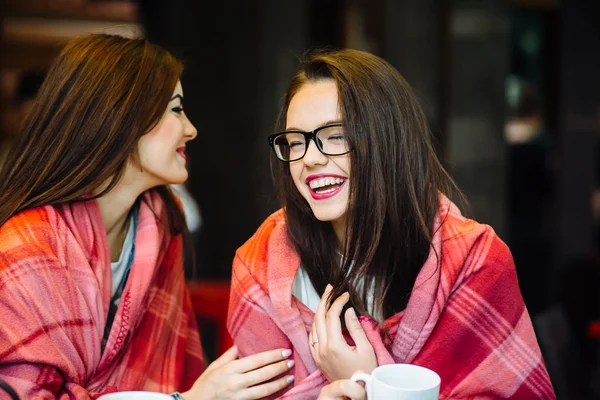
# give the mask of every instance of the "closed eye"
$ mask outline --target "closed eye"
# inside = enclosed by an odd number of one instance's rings
[[[183,112],[183,107],[181,106],[176,107],[172,108],[172,111],[175,112],[179,114]]]

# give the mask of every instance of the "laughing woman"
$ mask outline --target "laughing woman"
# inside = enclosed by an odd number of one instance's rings
[[[232,289],[228,326],[241,354],[248,355],[273,347],[293,347],[295,385],[282,395],[287,398],[317,398],[336,398],[345,394],[365,395],[347,380],[357,369],[369,372],[382,363],[412,363],[432,369],[441,376],[440,398],[495,398],[550,399],[555,397],[519,288],[511,253],[490,227],[465,218],[450,198],[461,200],[461,195],[435,155],[426,119],[413,91],[393,67],[374,55],[352,49],[314,54],[304,62],[288,88],[280,115],[279,132],[268,138],[274,154],[274,172],[283,208],[268,218],[249,241],[237,251],[233,264]]]
[[[181,391],[184,399],[257,399],[278,391],[289,384],[289,348],[276,349],[237,361],[237,348],[232,348],[205,370],[195,318],[184,278],[182,254],[186,228],[181,209],[166,185],[183,183],[187,178],[185,147],[198,134],[183,111],[182,65],[166,51],[143,40],[106,35],[90,35],[71,41],[53,64],[24,123],[21,140],[0,170],[0,380],[10,385],[24,399],[89,399],[107,391],[142,390],[168,393]]]

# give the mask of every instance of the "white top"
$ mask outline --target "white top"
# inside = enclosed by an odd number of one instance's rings
[[[292,294],[313,312],[315,313],[320,302],[320,297],[316,291],[306,271],[300,266],[293,282],[292,289]],[[373,315],[373,287],[368,291],[367,300],[367,304],[366,304],[370,314]],[[361,281],[358,286],[359,294],[362,289],[363,282]]]
[[[170,186],[174,193],[180,200],[183,208],[183,212],[189,231],[193,233],[199,231],[202,224],[202,216],[198,204],[184,184],[174,184]]]
[[[312,311],[316,312],[318,305],[320,301],[320,297],[316,291],[310,280],[308,275],[300,265],[300,267],[296,275],[293,282],[292,289],[292,294]]]
[[[130,217],[130,221],[127,233],[122,247],[120,256],[118,261],[111,263],[112,279],[111,297],[115,295],[116,291],[120,284],[126,271],[128,262],[134,245],[133,240],[135,229],[134,219],[133,215]]]

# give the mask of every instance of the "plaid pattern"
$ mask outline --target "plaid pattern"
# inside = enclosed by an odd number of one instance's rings
[[[100,350],[111,294],[111,279],[110,258],[105,231],[97,202],[91,201],[44,207],[23,212],[13,217],[0,228],[0,378],[13,386],[23,399],[90,399],[102,393],[120,390],[146,390],[166,393],[187,390],[204,369],[199,337],[189,295],[186,288],[182,265],[181,236],[171,238],[160,230],[156,216],[163,207],[159,196],[153,192],[146,192],[140,208],[135,249],[135,257],[104,352]]]
[[[379,364],[410,363],[430,368],[442,376],[440,399],[496,399],[503,398],[526,399],[555,399],[554,393],[519,287],[512,257],[508,248],[489,227],[464,218],[453,204],[443,197],[435,224],[433,249],[418,276],[406,309],[388,319],[380,326],[366,316],[358,317],[376,353]],[[243,356],[279,347],[293,348],[295,386],[284,393],[276,394],[284,398],[316,398],[327,381],[312,360],[307,337],[315,314],[291,295],[292,283],[301,261],[288,239],[284,212],[280,210],[268,218],[249,241],[238,250],[234,259],[228,325],[230,332]],[[383,334],[382,327],[388,330],[392,343]],[[441,255],[441,269],[435,254]]]

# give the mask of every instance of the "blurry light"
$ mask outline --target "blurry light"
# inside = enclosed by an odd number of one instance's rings
[[[10,42],[21,42],[54,43],[58,41],[67,41],[75,37],[88,33],[99,33],[116,34],[128,37],[143,37],[143,27],[139,24],[127,22],[80,20],[55,19],[35,18],[22,18],[14,17],[12,18],[6,18],[3,22],[3,40]]]

